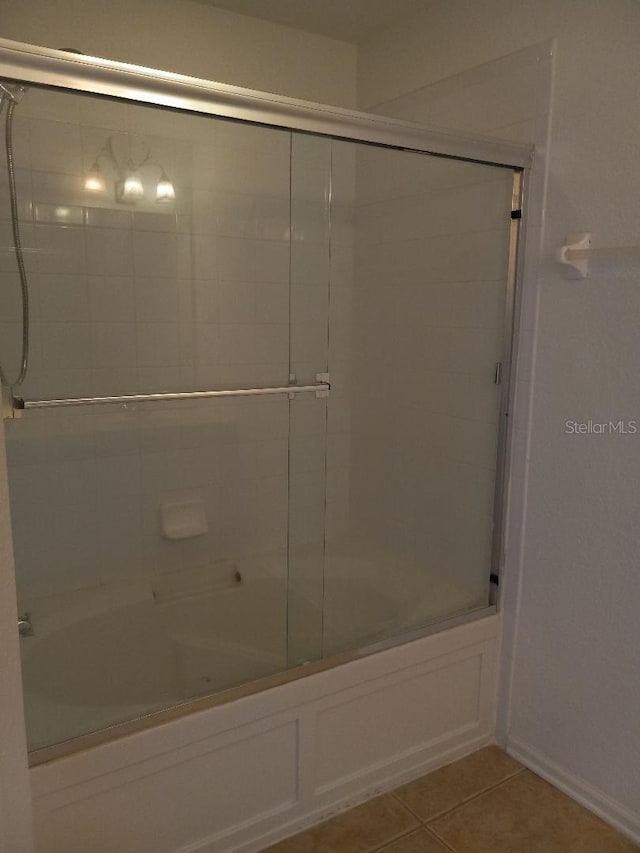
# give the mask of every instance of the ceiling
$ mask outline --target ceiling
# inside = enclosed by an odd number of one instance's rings
[[[251,16],[275,23],[358,44],[383,30],[433,4],[434,0],[200,0],[200,2],[236,13]]]

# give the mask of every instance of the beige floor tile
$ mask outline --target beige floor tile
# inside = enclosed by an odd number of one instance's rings
[[[423,820],[429,820],[453,808],[521,771],[522,766],[497,747],[490,746],[431,773],[393,792],[416,814]]]
[[[568,797],[528,770],[432,822],[429,828],[458,853],[584,853],[629,853],[640,849]]]
[[[396,799],[390,795],[383,795],[367,802],[307,831],[268,848],[271,853],[367,853],[404,834],[419,826],[419,821]]]
[[[441,844],[428,830],[423,829],[403,837],[397,841],[380,849],[379,853],[450,853],[450,849]]]

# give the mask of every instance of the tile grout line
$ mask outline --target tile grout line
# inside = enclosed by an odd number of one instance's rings
[[[445,841],[439,838],[433,831],[422,825],[418,825],[406,831],[399,835],[387,840],[380,846],[375,846],[362,853],[383,853],[388,847],[401,841],[418,832],[423,831],[449,851],[456,853],[456,851]]]
[[[394,791],[389,792],[393,796],[409,811],[418,819],[423,826],[428,826],[428,824],[448,814],[471,801],[493,789],[513,779],[518,775],[528,769],[523,766],[508,776],[495,783],[490,785],[458,803],[454,806],[443,810],[427,818],[423,818],[413,809]]]
[[[460,802],[454,807],[441,812],[436,815],[422,821],[423,825],[428,828],[436,835],[436,832],[429,825],[434,822],[453,813],[458,809],[463,807],[488,793],[510,782],[527,769],[525,766],[507,777]],[[440,841],[440,836],[437,836]]]
[[[457,853],[429,824],[437,820],[454,812],[459,808],[480,797],[484,794],[497,788],[504,784],[508,783],[527,769],[523,766],[508,776],[496,783],[488,786],[467,799],[463,800],[452,808],[443,811],[427,819],[421,818],[419,814],[415,811],[394,791],[389,792],[402,806],[420,822],[420,826],[403,834],[395,839],[388,842],[389,845],[398,840],[406,837],[420,828],[424,829],[430,835],[452,853]],[[377,853],[377,851],[383,851],[386,845],[380,847],[376,847],[367,853]]]
[[[386,840],[381,844],[375,846],[364,852],[365,853],[377,853],[377,851],[382,851],[388,846],[393,844],[415,832],[416,832],[423,828],[419,817],[391,791],[389,793],[407,813],[417,821],[416,825]]]
[[[393,791],[388,792],[412,815],[418,820],[420,825],[423,825],[424,822],[416,812],[406,803]]]
[[[383,844],[372,847],[367,853],[376,853],[376,851],[384,850],[386,846],[396,843],[397,841],[422,828],[420,820],[414,813],[391,792],[389,792],[405,810],[411,816],[417,821],[417,825],[394,836],[386,840]]]
[[[408,814],[417,821],[416,825],[389,838],[380,844],[376,844],[362,853],[382,853],[386,848],[411,835],[422,830],[452,853],[456,853],[455,849],[432,828],[430,824],[450,814],[487,793],[509,783],[528,768],[522,766],[516,771],[497,782],[486,787],[458,803],[454,807],[447,809],[425,819],[421,818],[396,792],[398,789],[392,790],[388,792]],[[296,835],[290,837],[296,838]]]
[[[452,853],[457,853],[457,851],[445,840],[438,836],[435,832],[425,825],[423,827],[424,831],[434,838],[435,840]]]
[[[384,851],[386,847],[387,847],[398,842],[423,828],[419,825],[409,830],[404,832],[399,835],[387,840],[381,845],[373,847],[362,853],[378,853],[378,851]]]

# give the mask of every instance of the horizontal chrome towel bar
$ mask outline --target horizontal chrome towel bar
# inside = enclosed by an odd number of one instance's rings
[[[114,396],[54,399],[40,400],[26,400],[20,397],[13,397],[13,408],[18,412],[23,410],[70,407],[110,404],[121,404],[166,401],[192,400],[212,398],[238,397],[285,394],[292,396],[302,393],[315,392],[317,396],[327,396],[331,387],[328,381],[322,381],[314,384],[304,385],[293,385],[259,388],[157,393]]]

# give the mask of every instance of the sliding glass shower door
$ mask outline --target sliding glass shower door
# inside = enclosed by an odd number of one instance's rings
[[[320,273],[312,288],[293,295],[290,270],[305,260],[292,253],[292,227],[301,245],[316,240],[304,231],[312,219],[307,198],[291,190],[292,137],[291,133],[31,88],[15,113],[22,237],[31,293],[31,354],[27,381],[13,392],[25,401],[20,417],[6,422],[17,576],[22,620],[26,709],[31,747],[39,747],[281,671],[289,665],[287,625],[295,638],[294,601],[288,602],[289,576],[322,575],[324,473],[326,406],[327,318],[303,302],[327,303],[328,279]],[[3,299],[12,301],[4,315],[2,363],[12,374],[20,329],[9,207],[3,204]],[[313,588],[304,594],[304,628],[295,660],[321,657],[322,600]],[[328,198],[320,200],[319,214],[327,219]],[[291,514],[290,491],[298,496]]]
[[[31,351],[27,380],[14,390],[16,418],[5,420],[29,743],[34,750],[345,653],[359,653],[378,643],[488,607],[502,387],[496,384],[496,364],[506,357],[511,319],[508,293],[512,170],[88,96],[31,87],[13,113],[19,221],[31,296]],[[22,329],[8,188],[0,183],[2,337],[0,359],[5,373],[14,374]]]
[[[338,166],[333,182],[338,230],[332,245],[330,360],[332,387],[328,416],[327,542],[324,605],[324,654],[375,642],[455,616],[486,608],[489,602],[495,524],[498,450],[504,388],[499,377],[506,375],[513,313],[508,285],[513,172],[495,167],[354,143],[333,142],[333,157]]]

